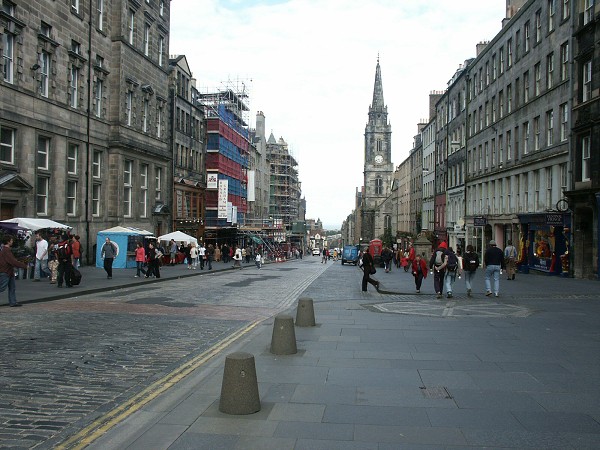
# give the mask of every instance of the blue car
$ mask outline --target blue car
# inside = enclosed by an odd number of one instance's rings
[[[359,246],[349,245],[345,245],[342,252],[341,264],[350,263],[357,265],[359,257]]]

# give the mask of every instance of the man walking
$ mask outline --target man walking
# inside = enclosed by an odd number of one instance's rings
[[[444,262],[440,268],[440,270],[445,270],[446,274],[445,279],[445,283],[447,298],[452,298],[453,296],[452,291],[454,283],[456,279],[457,273],[460,277],[462,267],[460,267],[460,262],[457,256],[454,252],[452,247],[449,247],[446,251]]]
[[[8,288],[8,298],[10,307],[18,307],[22,306],[16,299],[16,286],[14,272],[14,268],[17,267],[23,269],[27,269],[27,265],[17,260],[16,259],[13,254],[11,248],[14,242],[12,237],[5,237],[2,241],[3,246],[0,252],[0,292],[2,292]]]
[[[107,237],[105,242],[101,250],[101,255],[104,261],[104,269],[107,274],[107,279],[112,279],[112,269],[114,258],[118,255],[118,251],[116,245],[109,240],[111,239]]]
[[[73,287],[72,283],[73,271],[73,254],[69,237],[67,235],[63,235],[62,240],[58,245],[56,252],[58,263],[58,271],[57,286],[61,289],[64,280],[66,287]]]
[[[444,279],[445,275],[445,270],[442,266],[444,262],[447,245],[445,242],[441,242],[436,250],[433,254],[429,262],[429,267],[432,272],[434,276],[434,285],[436,296],[438,299],[442,298],[443,286]]]
[[[484,262],[486,267],[485,272],[485,276],[486,296],[491,296],[492,292],[491,287],[491,279],[493,276],[494,282],[494,293],[495,297],[499,297],[499,283],[501,271],[504,267],[504,255],[501,249],[497,248],[495,240],[489,240],[489,247],[486,251],[484,257]]]
[[[508,280],[515,280],[516,267],[517,251],[516,247],[512,245],[512,240],[507,241],[508,244],[504,251],[504,255]]]
[[[42,271],[46,276],[50,277],[51,273],[48,267],[48,242],[43,238],[39,232],[35,232],[36,248],[36,256],[34,271],[34,281],[39,282],[40,280]]]

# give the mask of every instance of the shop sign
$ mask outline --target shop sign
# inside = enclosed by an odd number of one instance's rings
[[[546,224],[550,226],[563,226],[563,215],[559,213],[547,213],[546,216]]]
[[[474,220],[474,226],[480,226],[482,227],[487,225],[487,218],[483,217],[474,217],[473,222]]]

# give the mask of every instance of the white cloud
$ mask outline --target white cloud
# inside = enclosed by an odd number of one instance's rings
[[[392,128],[392,157],[396,165],[405,159],[411,147],[419,120],[428,118],[428,92],[444,89],[460,63],[474,56],[477,42],[492,39],[500,30],[506,0],[433,0],[413,1],[381,0],[291,0],[286,2],[258,1],[178,0],[171,2],[171,54],[185,54],[200,87],[215,88],[228,79],[244,81],[250,87],[251,125],[258,109],[265,113],[267,131],[285,139],[299,162],[303,193],[307,201],[307,218],[320,218],[328,226],[337,228],[353,209],[355,190],[363,181],[364,130],[372,97],[376,61],[379,53],[382,72],[384,95]]]

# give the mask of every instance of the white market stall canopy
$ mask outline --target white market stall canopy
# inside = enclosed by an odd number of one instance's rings
[[[136,235],[151,236],[152,233],[146,230],[141,229],[133,227],[116,226],[112,228],[100,231],[100,233],[109,234],[123,234]]]
[[[28,229],[32,231],[36,231],[40,229],[50,228],[57,229],[72,229],[72,227],[54,221],[49,219],[31,218],[14,218],[2,221],[8,223],[15,223],[19,226]]]
[[[172,239],[177,243],[181,242],[190,243],[197,243],[197,239],[184,233],[180,231],[176,231],[159,237],[159,241],[169,241]]]

